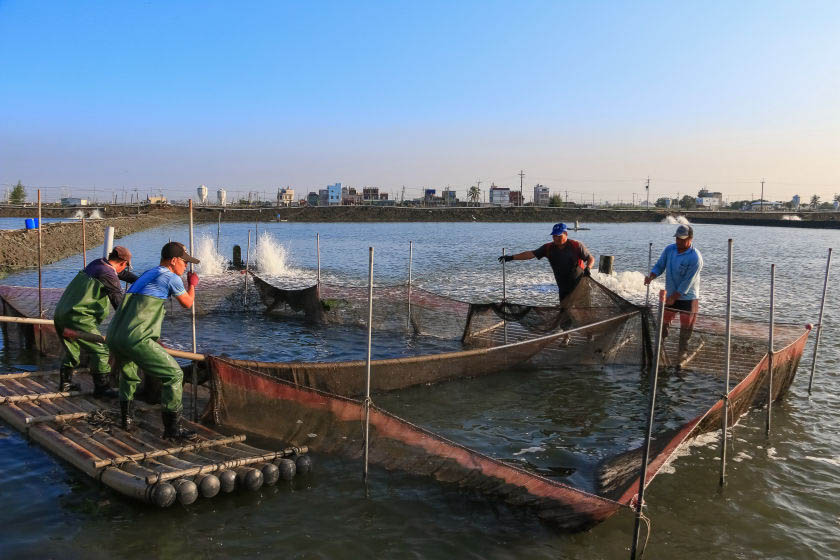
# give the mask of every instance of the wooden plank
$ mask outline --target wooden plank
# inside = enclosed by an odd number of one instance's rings
[[[46,400],[47,399],[59,399],[71,397],[92,395],[92,392],[84,391],[70,391],[68,392],[34,393],[30,394],[19,395],[0,397],[0,404],[15,403],[20,402]]]
[[[26,424],[34,424],[48,422],[64,422],[71,420],[88,417],[91,413],[83,412],[79,412],[77,413],[58,414],[32,417],[27,417],[25,420]]]
[[[222,446],[243,441],[246,439],[246,435],[238,435],[219,439],[209,440],[183,446],[138,453],[130,455],[126,455],[109,460],[105,460],[94,462],[94,468],[101,468],[110,465],[119,465],[126,462],[131,462],[144,460],[150,458],[203,449],[211,447]]]
[[[153,484],[178,478],[202,474],[258,463],[270,461],[280,458],[308,452],[308,448],[304,446],[299,448],[289,448],[281,451],[271,452],[256,456],[245,458],[237,459],[176,471],[168,472],[146,477],[147,484]]]

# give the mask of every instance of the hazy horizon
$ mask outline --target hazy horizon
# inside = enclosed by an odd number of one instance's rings
[[[354,187],[375,186],[398,196],[405,185],[407,199],[419,196],[422,188],[452,188],[463,198],[470,185],[519,187],[519,172],[523,169],[526,201],[538,182],[572,199],[630,201],[651,177],[650,199],[694,193],[705,186],[731,200],[758,199],[763,178],[767,200],[809,199],[815,193],[828,202],[840,188],[840,111],[837,107],[840,5],[835,2],[711,2],[687,5],[664,2],[440,2],[198,3],[25,2],[0,0],[0,119],[0,186],[8,189],[19,180],[51,201],[65,195],[105,199],[127,192],[162,193],[172,199],[194,198],[197,185],[227,189],[230,199],[253,190],[272,198],[278,187],[290,186],[301,196],[335,182]]]

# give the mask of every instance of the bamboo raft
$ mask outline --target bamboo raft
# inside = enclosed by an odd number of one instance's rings
[[[168,507],[177,502],[188,506],[200,497],[210,498],[239,489],[257,490],[264,485],[275,485],[280,479],[289,480],[310,470],[311,464],[307,447],[291,447],[275,452],[247,445],[245,434],[225,435],[200,424],[185,421],[185,425],[197,433],[195,440],[176,444],[163,438],[159,406],[136,402],[136,429],[129,433],[121,429],[117,400],[94,399],[92,381],[86,373],[75,377],[82,387],[82,391],[62,392],[58,389],[58,370],[0,373],[0,418],[54,455],[121,494],[160,507]],[[0,301],[4,314],[23,317],[39,317],[37,290],[0,285]],[[58,340],[52,327],[25,324],[23,341],[33,342],[44,354],[55,354]],[[43,289],[43,317],[50,317],[63,290]],[[185,398],[185,411],[190,408]]]

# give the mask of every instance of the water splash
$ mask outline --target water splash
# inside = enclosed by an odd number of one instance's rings
[[[103,215],[101,213],[98,209],[94,209],[91,213],[88,219],[97,220],[103,219]]]
[[[643,302],[648,289],[644,284],[645,273],[637,271],[623,271],[613,275],[607,275],[593,270],[592,275],[595,280],[614,292],[629,300],[637,302]],[[660,290],[664,288],[664,284],[655,279],[651,284],[650,290],[652,302]]]
[[[251,258],[256,270],[265,275],[270,276],[288,276],[294,274],[294,269],[287,264],[287,248],[278,241],[268,232],[261,232],[257,245],[252,250]]]
[[[795,221],[802,221],[801,217],[797,215],[783,215],[780,220]]]
[[[691,225],[689,221],[685,216],[679,215],[668,215],[660,222],[662,223],[675,225],[680,224],[687,225]]]
[[[85,217],[83,211],[81,210],[77,210],[72,217],[72,219],[79,220],[83,219]]]
[[[202,235],[196,240],[195,251],[195,257],[201,261],[197,268],[197,272],[202,275],[211,276],[215,276],[223,274],[228,266],[228,261],[216,251],[215,242],[209,235]]]

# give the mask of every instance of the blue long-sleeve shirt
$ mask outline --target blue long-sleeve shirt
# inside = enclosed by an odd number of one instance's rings
[[[703,264],[703,258],[699,251],[692,247],[680,254],[675,243],[665,248],[651,271],[654,275],[659,276],[664,272],[666,273],[666,293],[669,297],[675,292],[681,294],[678,300],[693,300],[699,298],[699,279]]]

